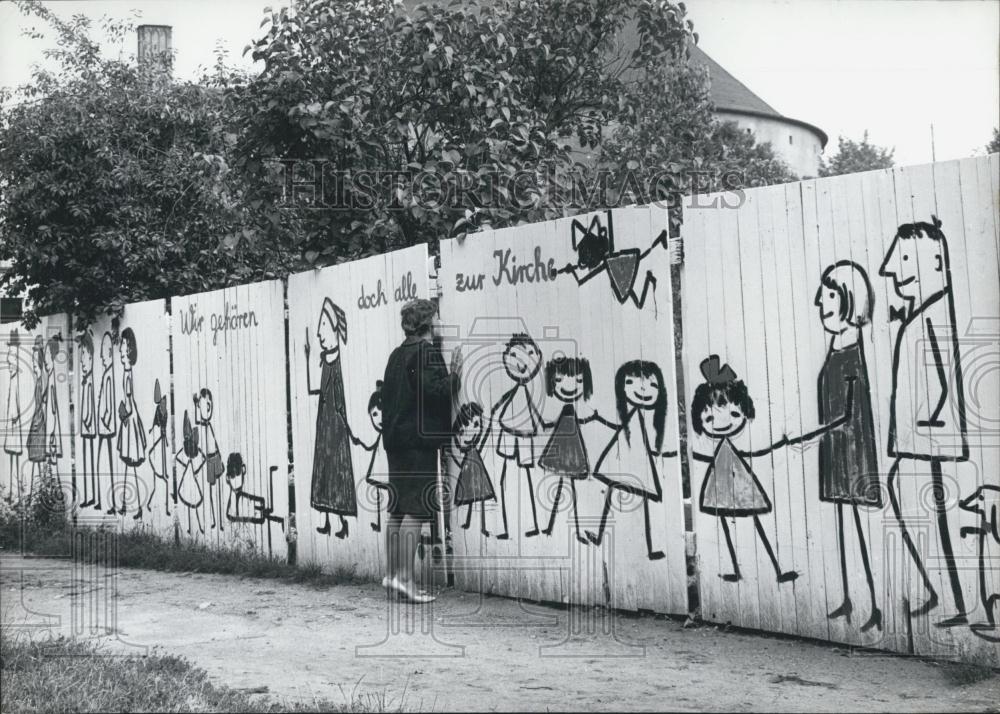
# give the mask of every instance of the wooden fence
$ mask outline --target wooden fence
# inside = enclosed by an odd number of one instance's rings
[[[6,422],[0,488],[21,498],[49,471],[56,474],[78,523],[112,525],[284,557],[293,540],[300,560],[374,579],[384,570],[385,474],[378,388],[388,354],[401,340],[397,309],[410,298],[439,295],[446,358],[463,379],[454,407],[455,433],[442,458],[452,552],[445,565],[463,589],[538,600],[699,615],[703,620],[899,651],[1000,665],[1000,228],[999,157],[993,156],[698,197],[684,208],[682,284],[672,286],[664,208],[626,208],[442,241],[438,286],[430,279],[425,245],[269,282],[127,306],[123,315],[77,334],[64,316],[46,317],[35,331],[3,329],[9,345],[0,380]],[[682,374],[676,372],[674,288],[679,288],[683,331]]]

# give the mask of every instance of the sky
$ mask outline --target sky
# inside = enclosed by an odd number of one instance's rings
[[[981,154],[1000,118],[1000,0],[687,0],[688,12],[700,37],[699,46],[780,113],[820,126],[831,138],[826,154],[832,153],[839,135],[858,140],[867,129],[872,142],[895,149],[896,164],[909,165]],[[141,23],[172,25],[177,77],[194,77],[199,65],[211,65],[215,46],[226,47],[233,62],[251,64],[240,57],[244,46],[257,34],[264,7],[284,4],[282,0],[64,0],[46,3],[61,16],[83,13],[95,18],[105,14],[122,18],[139,9]],[[32,63],[42,61],[43,42],[21,37],[21,29],[40,24],[23,18],[9,0],[0,0],[0,87],[28,83]],[[126,54],[134,53],[134,41],[124,49]],[[932,155],[931,124],[935,138]]]

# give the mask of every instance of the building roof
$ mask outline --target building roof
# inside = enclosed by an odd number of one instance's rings
[[[815,133],[821,140],[824,147],[828,140],[827,134],[817,127],[806,122],[784,116],[752,91],[694,43],[689,44],[690,60],[694,64],[704,66],[708,69],[711,83],[710,95],[713,103],[718,111],[729,112],[753,116],[779,119],[805,128]]]

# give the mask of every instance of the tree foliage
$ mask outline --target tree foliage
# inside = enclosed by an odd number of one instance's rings
[[[861,141],[855,141],[842,136],[838,137],[838,151],[828,160],[822,160],[820,168],[820,176],[832,176],[888,168],[894,165],[893,155],[894,149],[886,149],[870,142],[868,132],[864,131]]]
[[[392,0],[304,0],[277,10],[265,9],[260,35],[244,50],[264,67],[257,75],[228,71],[221,60],[197,82],[174,81],[164,72],[102,57],[84,16],[62,23],[41,5],[23,0],[23,9],[47,21],[59,34],[56,71],[39,70],[0,115],[0,239],[0,260],[11,260],[12,270],[1,280],[11,292],[28,291],[30,321],[39,314],[69,310],[83,323],[103,311],[118,312],[125,303],[211,289],[408,246],[478,230],[552,218],[625,202],[673,199],[680,193],[719,187],[720,173],[737,170],[736,183],[768,183],[793,178],[767,145],[713,118],[705,70],[688,64],[688,45],[697,39],[683,4],[660,0],[476,0],[405,7]],[[112,24],[102,29],[123,39],[129,27]]]
[[[996,153],[1000,152],[1000,128],[994,128],[993,132],[993,136],[990,142],[986,146],[987,153]]]
[[[281,226],[248,209],[243,187],[229,166],[237,135],[224,87],[229,75],[222,70],[198,83],[173,81],[160,66],[146,68],[102,57],[88,18],[79,15],[64,23],[39,4],[25,3],[23,8],[47,21],[58,33],[58,47],[48,53],[56,69],[35,69],[32,84],[19,90],[0,115],[0,175],[4,188],[0,202],[0,260],[11,261],[12,268],[1,280],[9,293],[26,295],[30,307],[25,320],[31,325],[36,316],[65,310],[88,322],[103,310],[118,311],[126,302],[183,294],[276,275],[286,267],[285,254],[270,247],[283,241]],[[102,31],[114,37],[125,37],[128,25],[106,23]]]

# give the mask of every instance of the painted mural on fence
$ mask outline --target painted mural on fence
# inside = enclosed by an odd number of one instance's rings
[[[74,335],[74,435],[76,447],[76,468],[75,511],[78,524],[145,528],[172,538],[176,493],[170,449],[169,408],[170,375],[168,318],[164,299],[127,305],[117,318],[105,317]]]
[[[752,190],[739,210],[689,211],[686,219],[684,300],[686,384],[688,391],[702,610],[705,619],[923,654],[1000,662],[1000,582],[997,567],[1000,482],[996,432],[1000,322],[997,157],[986,157]]]
[[[464,241],[442,242],[442,318],[452,336],[445,342],[463,382],[448,461],[458,582],[465,587],[510,595],[676,612],[686,612],[684,530],[678,444],[670,267],[664,209],[639,208],[594,213],[558,221],[472,235]],[[575,571],[573,562],[597,561],[590,577]],[[496,559],[514,559],[509,569],[496,568]]]
[[[174,472],[175,518],[181,536],[220,545],[241,545],[278,557],[286,553],[289,529],[288,492],[288,458],[284,332],[284,295],[281,281],[269,281],[176,298],[171,300],[174,379],[173,417],[176,440],[167,451],[168,465]]]
[[[67,342],[68,322],[66,315],[45,316],[33,330],[26,330],[17,323],[0,326],[0,344],[5,354],[0,377],[0,393],[4,396],[3,425],[0,437],[3,446],[2,461],[0,465],[0,494],[9,503],[24,502],[34,494],[42,493],[41,486],[46,479],[52,478],[59,488],[49,492],[45,498],[56,498],[59,493],[65,501],[72,493],[71,431],[69,424],[69,368],[71,351]]]
[[[404,340],[400,324],[400,308],[411,299],[428,297],[428,255],[423,245],[288,277],[290,375],[292,382],[292,415],[298,556],[303,562],[316,562],[331,568],[355,572],[358,576],[380,578],[384,575],[384,536],[382,531],[389,499],[386,457],[381,444],[381,385],[388,354]]]

